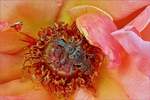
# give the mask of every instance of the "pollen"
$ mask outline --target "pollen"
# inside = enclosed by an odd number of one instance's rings
[[[34,75],[34,79],[39,81],[42,86],[52,93],[57,94],[55,95],[60,96],[67,97],[73,94],[77,88],[84,88],[91,89],[95,90],[95,87],[94,87],[96,79],[98,76],[99,72],[99,68],[102,64],[104,59],[104,53],[100,50],[102,49],[93,46],[89,44],[85,37],[81,34],[74,23],[71,25],[66,24],[61,22],[55,24],[42,29],[38,32],[38,37],[35,44],[30,46],[28,49],[27,53],[25,54],[24,69],[32,78]]]

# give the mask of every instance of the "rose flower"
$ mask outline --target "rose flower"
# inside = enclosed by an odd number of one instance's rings
[[[0,100],[59,100],[63,99],[68,100],[149,100],[150,98],[150,42],[149,43],[150,37],[149,33],[150,31],[150,0],[128,0],[124,1],[120,0],[111,1],[97,0],[92,1],[88,0],[35,0],[37,1],[21,0],[12,1],[6,0],[0,0],[1,7],[0,10]]]

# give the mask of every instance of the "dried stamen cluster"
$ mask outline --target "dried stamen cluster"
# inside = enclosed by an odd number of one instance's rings
[[[66,24],[62,23],[58,23],[51,27],[49,27],[42,29],[43,30],[38,33],[39,37],[37,40],[36,44],[29,47],[29,52],[27,53],[24,67],[27,72],[37,80],[39,80],[42,85],[55,94],[59,95],[68,96],[73,93],[79,87],[90,88],[94,88],[94,81],[97,76],[99,66],[100,66],[103,60],[104,56],[101,50],[100,49],[89,44],[87,41],[81,34],[78,30],[75,24],[71,24],[73,25],[69,26]]]

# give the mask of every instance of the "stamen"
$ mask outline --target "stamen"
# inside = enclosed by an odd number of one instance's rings
[[[104,55],[102,51],[100,49],[89,44],[85,37],[81,35],[77,28],[75,24],[73,24],[70,26],[66,24],[62,23],[56,23],[52,26],[43,29],[38,33],[39,38],[37,39],[37,43],[29,47],[29,51],[25,61],[27,61],[31,63],[27,65],[25,64],[24,68],[28,70],[29,75],[33,76],[34,75],[36,79],[36,80],[40,81],[40,83],[50,91],[55,94],[59,96],[62,96],[67,97],[74,93],[76,89],[81,87],[86,88],[88,89],[92,87],[94,89],[95,80],[97,76],[98,70],[101,65],[103,61]]]

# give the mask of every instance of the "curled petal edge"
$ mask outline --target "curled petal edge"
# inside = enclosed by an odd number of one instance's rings
[[[112,20],[113,20],[112,16],[110,14],[103,10],[95,6],[89,5],[79,5],[81,6],[76,6],[68,10],[68,12],[71,16],[74,20],[75,19],[80,16],[84,14],[91,13],[96,13],[97,14],[106,16]]]
[[[148,25],[149,23],[150,25],[150,5],[146,7],[143,12],[141,12],[138,16],[125,26],[125,27],[128,26],[132,26],[136,28],[139,32],[143,31]]]

